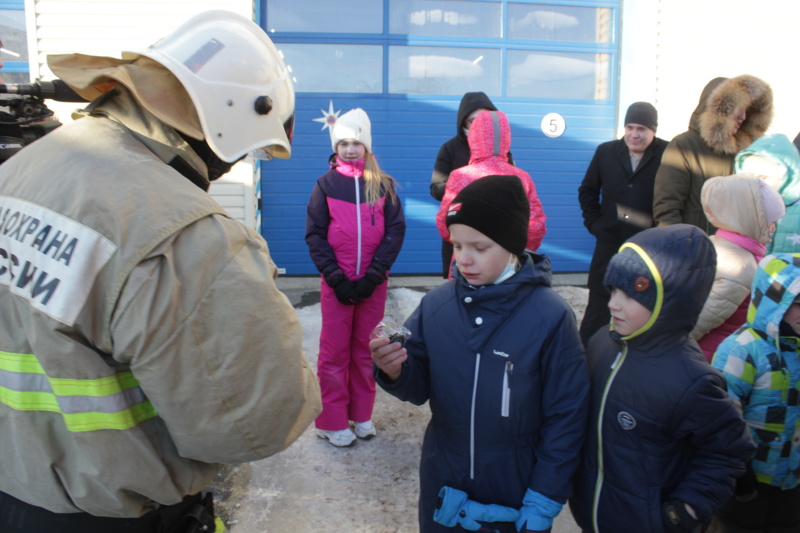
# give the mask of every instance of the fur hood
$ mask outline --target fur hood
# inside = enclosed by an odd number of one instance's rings
[[[763,135],[770,125],[773,114],[773,94],[769,85],[757,77],[749,75],[741,75],[733,78],[717,78],[707,85],[700,103],[692,118],[697,118],[697,128],[704,141],[716,152],[732,155],[747,147],[756,139]],[[746,110],[746,117],[739,130],[735,132],[735,116],[742,110]]]

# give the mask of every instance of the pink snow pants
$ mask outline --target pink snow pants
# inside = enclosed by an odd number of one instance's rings
[[[321,280],[321,307],[322,321],[317,371],[320,384],[323,410],[315,421],[316,428],[324,430],[341,430],[349,427],[349,421],[360,422],[371,420],[376,392],[371,355],[368,345],[370,334],[384,316],[388,282],[378,285],[371,296],[354,305],[344,305],[337,300],[333,289]]]

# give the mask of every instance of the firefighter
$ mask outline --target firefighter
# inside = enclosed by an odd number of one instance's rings
[[[144,51],[124,53],[120,59],[74,54],[47,58],[51,70],[90,103],[67,124],[20,150],[0,167],[0,532],[157,532],[223,531],[205,489],[224,464],[254,461],[286,449],[320,412],[318,380],[301,351],[302,328],[292,306],[275,285],[276,269],[263,238],[234,219],[207,194],[210,183],[251,152],[263,158],[290,157],[295,97],[289,74],[274,45],[255,23],[227,11],[211,11],[196,16]]]

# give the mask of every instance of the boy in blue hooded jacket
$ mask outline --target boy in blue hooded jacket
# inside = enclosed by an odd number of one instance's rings
[[[757,447],[747,474],[741,478],[736,489],[736,498],[729,501],[717,515],[717,533],[761,532],[768,533],[800,532],[800,360],[797,355],[800,348],[800,254],[776,254],[766,256],[760,263],[754,279],[746,324],[720,344],[711,365],[722,371],[728,384],[729,393],[740,406]]]
[[[715,250],[709,238],[696,226],[678,224],[644,230],[626,241],[610,262],[604,280],[612,296],[609,303],[612,319],[611,330],[600,330],[589,339],[586,353],[590,378],[589,432],[570,505],[575,520],[585,533],[694,533],[699,531],[733,493],[734,479],[745,471],[745,461],[754,448],[737,407],[726,393],[723,375],[709,366],[696,342],[689,337],[712,285],[716,266]]]

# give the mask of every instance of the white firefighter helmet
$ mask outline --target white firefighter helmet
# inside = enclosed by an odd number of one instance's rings
[[[222,10],[212,10],[194,16],[168,35],[144,50],[123,53],[124,59],[142,55],[157,61],[174,74],[186,89],[197,111],[206,141],[219,158],[232,163],[253,150],[255,157],[268,159],[272,157],[287,158],[291,156],[291,141],[294,123],[294,90],[290,75],[278,50],[264,31],[253,22],[235,13]]]

